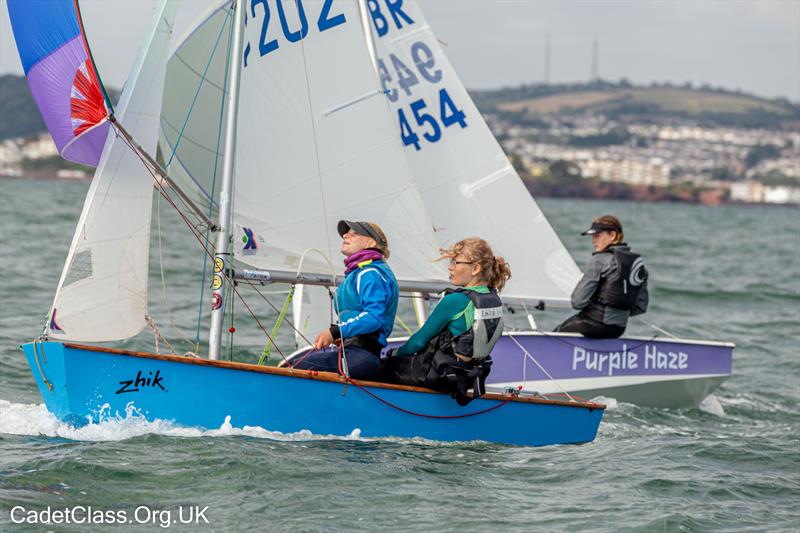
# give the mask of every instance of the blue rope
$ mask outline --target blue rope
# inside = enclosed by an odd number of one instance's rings
[[[230,9],[228,9],[215,43],[202,75],[194,96],[186,115],[185,119],[177,138],[171,154],[168,161],[166,163],[165,167],[169,167],[170,164],[174,157],[179,145],[195,104],[199,95],[201,89],[205,81],[207,73],[216,51],[218,45],[225,28],[227,22],[230,16]]]
[[[215,190],[219,152],[219,148],[223,126],[223,121],[227,81],[229,73],[230,58],[232,45],[233,31],[231,31],[229,36],[228,49],[226,56],[226,61],[221,104],[220,108],[217,139],[216,141],[214,167],[212,177],[211,191],[209,196],[211,200],[209,204],[208,215],[210,219],[213,209],[213,201]],[[205,281],[207,272],[207,264],[208,254],[203,254],[203,264],[201,274],[201,281],[198,312],[198,316],[196,330],[196,342],[199,346],[200,332],[204,295],[206,291]],[[210,228],[206,228],[205,237],[205,248],[208,249]]]

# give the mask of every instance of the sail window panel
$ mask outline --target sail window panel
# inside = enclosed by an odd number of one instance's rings
[[[76,253],[73,257],[64,282],[65,287],[82,280],[91,277],[92,273],[92,263],[91,250],[87,249]]]
[[[225,87],[226,67],[229,68],[229,49],[232,18],[227,4],[213,11],[193,27],[176,47],[167,64],[159,127],[158,160],[166,168],[170,176],[189,197],[213,216],[217,207],[215,197],[218,193],[224,159]]]

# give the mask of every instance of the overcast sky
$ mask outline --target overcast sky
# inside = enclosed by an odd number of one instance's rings
[[[591,72],[593,39],[598,41],[598,75],[613,81],[625,77],[637,84],[658,81],[705,83],[769,97],[781,96],[800,102],[800,0],[670,0],[587,1],[571,0],[422,0],[422,7],[434,31],[446,45],[446,52],[467,88],[495,88],[545,80],[545,37],[550,33],[551,51],[550,82],[588,81]],[[134,58],[154,5],[153,0],[81,0],[84,21],[101,75],[109,86],[121,87]],[[5,0],[0,0],[0,73],[22,73],[9,23]],[[183,0],[201,11],[207,0]]]

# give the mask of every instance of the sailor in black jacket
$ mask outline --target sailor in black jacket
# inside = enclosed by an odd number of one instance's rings
[[[617,218],[611,215],[605,215],[595,220],[589,229],[581,234],[591,236],[595,251],[586,266],[585,273],[573,291],[571,299],[572,307],[580,312],[569,318],[556,329],[556,331],[581,333],[587,337],[602,338],[617,338],[624,333],[629,317],[644,313],[647,309],[649,298],[647,287],[648,274],[641,256],[632,252],[629,246],[623,242],[624,236],[621,224]]]

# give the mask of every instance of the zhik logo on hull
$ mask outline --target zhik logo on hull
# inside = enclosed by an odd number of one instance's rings
[[[163,383],[163,376],[160,376],[160,370],[156,370],[155,377],[151,371],[149,371],[147,376],[143,376],[140,369],[134,379],[120,381],[119,384],[122,385],[116,392],[116,394],[128,393],[133,392],[137,392],[144,388],[148,387],[153,388],[157,387],[166,392],[166,390],[162,383]]]

